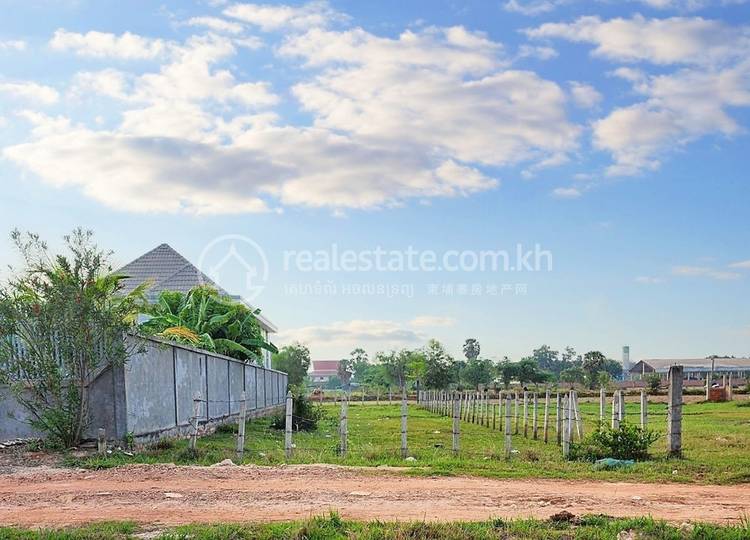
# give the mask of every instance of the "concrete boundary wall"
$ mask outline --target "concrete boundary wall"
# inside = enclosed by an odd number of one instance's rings
[[[210,430],[213,426],[235,420],[239,412],[239,402],[242,392],[246,393],[248,417],[252,418],[274,414],[283,408],[287,384],[287,374],[206,351],[156,339],[129,337],[130,340],[139,340],[142,351],[130,358],[124,366],[117,366],[104,369],[92,384],[90,393],[91,417],[87,437],[94,438],[98,428],[104,427],[110,439],[122,439],[130,433],[137,442],[147,442],[161,438],[187,436],[190,432],[194,397],[200,398],[199,421],[202,430]],[[0,440],[37,435],[26,422],[25,410],[12,396],[7,388],[0,387]]]

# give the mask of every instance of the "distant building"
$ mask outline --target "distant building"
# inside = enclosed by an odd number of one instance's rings
[[[707,373],[712,372],[717,375],[731,375],[737,380],[747,377],[750,372],[750,358],[720,357],[712,358],[678,358],[642,359],[630,368],[629,373],[630,380],[637,380],[645,378],[649,374],[655,373],[665,378],[670,366],[679,365],[684,366],[684,375],[686,379],[705,379]]]
[[[338,376],[338,368],[340,361],[338,360],[313,360],[311,368],[308,374],[313,384],[324,384],[330,381],[331,377]]]
[[[127,276],[122,282],[125,294],[145,282],[150,280],[151,286],[147,292],[148,299],[154,302],[162,291],[176,291],[187,293],[196,286],[207,285],[217,289],[221,295],[243,303],[252,309],[256,309],[239,296],[231,294],[218,285],[199,269],[167,244],[162,244],[122,267],[115,273]],[[268,342],[270,334],[277,332],[278,328],[260,313],[256,317],[261,328],[264,339]],[[271,352],[262,349],[264,367],[271,368]]]

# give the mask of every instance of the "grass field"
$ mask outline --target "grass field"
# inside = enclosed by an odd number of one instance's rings
[[[400,458],[400,415],[398,406],[352,403],[349,407],[349,451],[346,457],[338,456],[338,408],[332,404],[324,405],[329,415],[314,433],[294,433],[295,448],[290,463],[331,463],[361,466],[387,465],[408,467],[409,473],[427,475],[472,475],[513,478],[538,477],[550,478],[646,481],[654,482],[667,481],[694,483],[737,483],[750,481],[750,409],[745,402],[697,403],[684,406],[683,437],[684,458],[680,459],[665,459],[665,404],[650,404],[650,427],[661,435],[652,447],[652,460],[635,464],[631,469],[618,471],[595,471],[590,463],[565,461],[555,441],[554,429],[550,429],[550,444],[513,435],[514,452],[509,462],[504,459],[503,436],[499,430],[462,422],[461,453],[456,458],[451,451],[451,420],[410,404],[408,426],[409,454],[416,459],[407,461]],[[235,437],[232,433],[222,432],[198,439],[198,456],[190,456],[184,440],[153,447],[130,456],[117,452],[109,456],[67,460],[69,465],[93,468],[109,467],[129,463],[162,462],[212,464],[227,458],[237,461],[234,449]],[[285,462],[282,431],[270,429],[268,419],[248,422],[244,463],[272,465]],[[598,403],[582,402],[581,407],[586,432],[591,432],[598,419]],[[638,423],[638,403],[628,403],[628,420]]]
[[[399,540],[460,540],[487,539],[544,540],[549,539],[616,540],[622,531],[627,531],[625,538],[637,538],[643,540],[745,540],[750,536],[750,527],[746,524],[726,527],[702,524],[678,527],[647,518],[633,519],[614,519],[601,516],[584,516],[578,523],[525,520],[506,521],[498,519],[485,522],[449,523],[349,522],[333,514],[329,517],[313,518],[307,521],[267,524],[220,525],[191,525],[151,532],[147,537],[157,539],[226,540],[316,539]],[[79,540],[87,539],[110,540],[123,540],[139,538],[137,534],[145,532],[132,523],[106,523],[71,529],[45,530],[35,531],[0,527],[0,538],[10,540]]]

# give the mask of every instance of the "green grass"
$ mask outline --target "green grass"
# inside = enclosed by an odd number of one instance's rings
[[[156,536],[148,537],[175,540],[242,540],[300,539],[415,540],[423,539],[440,540],[489,539],[544,540],[548,539],[615,540],[621,531],[632,531],[639,540],[746,540],[750,532],[749,525],[723,526],[696,524],[689,527],[676,527],[649,518],[629,519],[616,519],[603,516],[583,516],[578,523],[544,521],[531,519],[507,520],[498,519],[482,522],[429,523],[423,522],[359,522],[345,521],[334,513],[327,517],[317,517],[306,521],[265,524],[239,524],[189,525],[158,531]],[[129,523],[107,523],[75,529],[41,530],[36,531],[10,528],[0,528],[0,539],[31,540],[107,539],[124,540],[136,538],[137,528]]]
[[[461,453],[455,458],[451,451],[451,420],[410,405],[408,430],[409,452],[417,461],[406,461],[400,458],[400,415],[398,406],[351,403],[349,409],[349,452],[346,457],[338,456],[338,407],[323,404],[330,414],[315,433],[294,433],[295,447],[290,463],[330,463],[358,466],[385,465],[407,467],[410,473],[424,475],[473,475],[503,478],[544,478],[620,480],[659,482],[670,481],[693,483],[737,483],[750,481],[750,409],[734,403],[697,403],[684,406],[683,438],[684,458],[668,460],[665,456],[666,405],[650,404],[650,427],[661,435],[651,449],[653,460],[636,464],[632,469],[616,471],[595,471],[589,463],[564,461],[555,440],[554,429],[550,430],[550,445],[518,435],[513,436],[514,453],[510,461],[504,460],[503,437],[499,430],[462,422]],[[230,457],[236,462],[234,434],[222,432],[199,439],[197,456],[187,453],[187,441],[176,441],[172,447],[146,450],[131,457],[118,452],[108,456],[66,460],[69,465],[90,468],[104,468],[130,463],[168,463],[209,465]],[[247,423],[244,463],[267,465],[284,463],[283,432],[270,429],[268,418]],[[598,419],[598,403],[589,402],[580,404],[586,431],[591,432]],[[638,422],[638,404],[627,403],[629,421]]]

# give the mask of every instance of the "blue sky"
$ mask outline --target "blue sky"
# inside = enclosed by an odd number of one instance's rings
[[[621,346],[629,343],[634,357],[750,354],[750,263],[747,165],[750,119],[750,5],[743,2],[645,0],[629,2],[489,1],[248,3],[230,2],[106,2],[32,0],[0,3],[0,184],[0,231],[34,230],[58,246],[61,235],[79,225],[95,230],[100,244],[114,250],[116,263],[125,263],[164,241],[209,271],[233,245],[254,271],[249,289],[246,266],[231,262],[217,275],[223,286],[251,298],[280,329],[279,342],[305,341],[316,358],[338,358],[359,344],[369,351],[418,346],[436,336],[457,355],[465,337],[479,338],[485,356],[518,358],[544,342],[556,348],[597,349],[619,359]],[[429,251],[438,254],[541,247],[551,253],[552,265],[536,271],[306,271],[284,264],[285,251],[331,251],[334,244],[341,250]],[[0,242],[0,261],[14,264],[16,256],[9,241]],[[397,287],[399,294],[385,294],[376,287]],[[358,285],[373,286],[373,294],[363,294]]]

